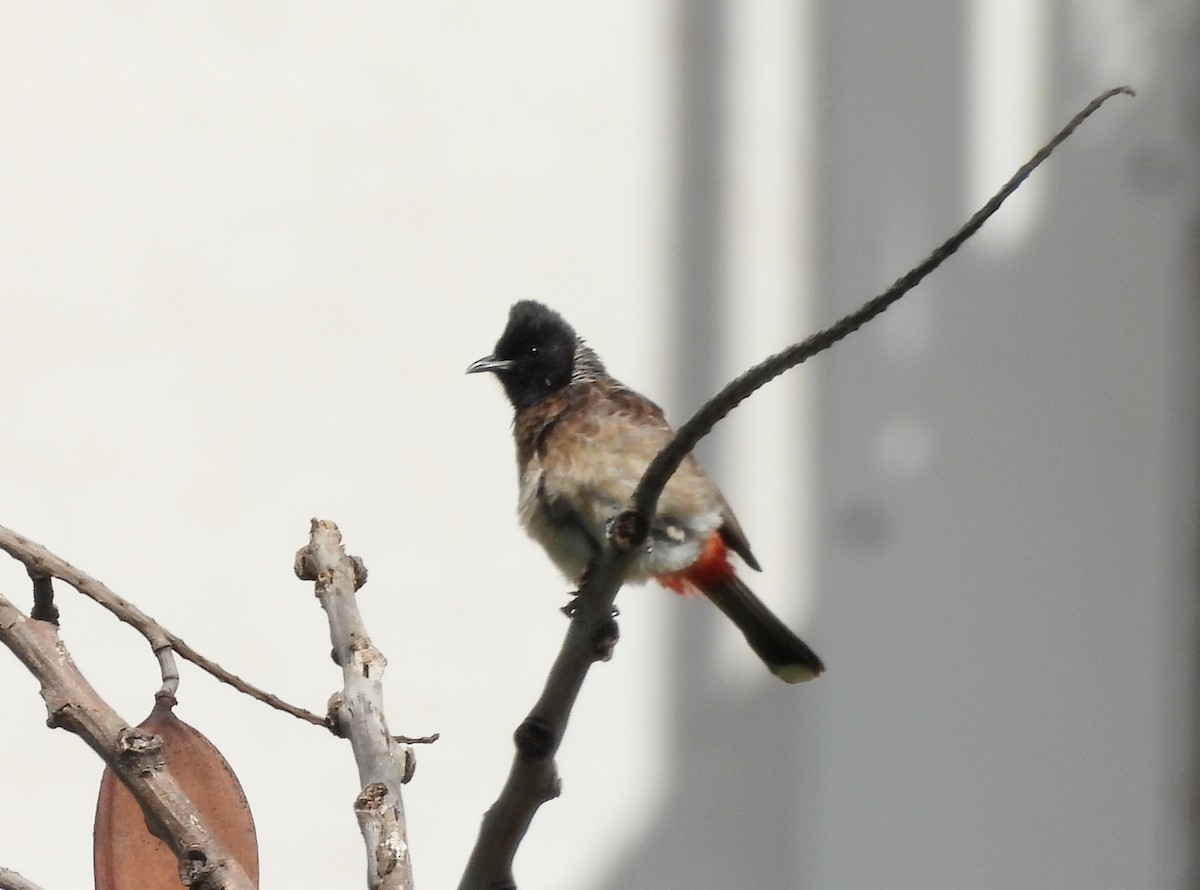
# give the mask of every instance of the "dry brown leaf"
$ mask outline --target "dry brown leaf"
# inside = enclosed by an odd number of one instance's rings
[[[204,820],[247,873],[254,885],[258,887],[258,849],[253,817],[237,777],[220,752],[200,732],[174,715],[172,703],[160,699],[140,728],[162,738],[166,764]],[[165,843],[151,834],[133,797],[109,767],[103,774],[96,812],[94,834],[95,890],[177,890],[182,886],[176,858]]]

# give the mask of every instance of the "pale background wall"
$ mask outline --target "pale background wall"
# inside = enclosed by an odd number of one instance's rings
[[[952,229],[980,188],[1014,161],[980,147],[1028,148],[1100,87],[1133,79],[1143,95],[1089,127],[1000,228],[887,323],[739,410],[706,453],[768,569],[755,586],[806,632],[831,666],[828,678],[800,690],[775,685],[703,609],[648,589],[625,592],[618,658],[593,672],[561,755],[565,795],[542,810],[517,862],[522,886],[858,886],[1098,886],[1179,886],[1187,861],[1188,611],[1193,434],[1183,231],[1195,197],[1181,117],[1184,4],[931,3],[919,9],[759,0],[735,4],[557,3],[112,5],[102,9],[6,5],[0,44],[0,279],[4,311],[0,519],[102,579],[222,664],[317,711],[336,684],[321,613],[290,567],[312,515],[335,519],[371,571],[362,606],[391,667],[386,682],[394,731],[443,736],[421,759],[406,798],[419,885],[454,886],[478,822],[509,766],[510,734],[531,703],[563,631],[560,579],[516,527],[508,409],[495,384],[461,374],[495,339],[511,301],[532,296],[561,308],[620,375],[682,416],[729,375],[879,290]],[[345,745],[186,670],[179,713],[209,734],[236,767],[258,816],[265,886],[353,886],[361,871],[353,766]],[[87,886],[97,762],[72,736],[46,731],[35,685],[14,660],[0,658],[1,862],[50,887]],[[157,681],[152,659],[133,635],[63,590],[64,638],[100,690],[131,721],[143,717]],[[23,597],[24,573],[0,562],[2,590]],[[986,72],[1011,72],[1014,96],[998,95]],[[979,38],[1016,19],[1012,42]]]

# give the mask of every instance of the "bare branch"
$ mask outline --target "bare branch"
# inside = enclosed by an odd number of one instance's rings
[[[253,884],[214,833],[205,824],[163,761],[161,739],[129,725],[94,690],[76,667],[52,623],[31,620],[0,594],[0,641],[9,647],[39,681],[48,712],[48,725],[64,728],[80,736],[114,771],[140,805],[149,825],[166,842],[179,861],[181,879],[188,886],[205,890],[252,890]]]
[[[516,754],[506,782],[496,801],[484,816],[478,840],[471,854],[458,890],[516,890],[511,863],[538,807],[559,794],[559,779],[555,760],[573,705],[592,662],[608,659],[618,637],[612,608],[629,563],[646,536],[660,493],[685,456],[728,412],[768,381],[839,341],[895,303],[967,241],[1048,155],[1111,96],[1134,93],[1129,87],[1117,87],[1096,97],[1024,165],[958,232],[882,294],[828,328],[770,358],[735,379],[686,422],[644,473],[628,510],[621,514],[610,530],[610,544],[592,566],[573,604],[572,620],[540,699],[515,734]]]
[[[39,886],[26,879],[16,872],[2,867],[0,867],[0,890],[43,890]]]
[[[120,620],[137,630],[149,643],[159,662],[163,684],[159,692],[174,695],[180,678],[174,661],[174,653],[191,662],[220,681],[257,700],[315,725],[326,727],[325,719],[314,713],[290,704],[276,696],[259,689],[203,656],[174,634],[102,583],[76,568],[41,545],[7,528],[0,526],[0,548],[25,565],[35,584],[42,578],[47,586],[51,578],[62,580],[109,611]]]
[[[366,582],[366,570],[361,560],[346,555],[338,528],[333,522],[312,520],[309,544],[296,554],[295,571],[300,579],[315,581],[316,593],[328,617],[334,657],[343,670],[343,689],[331,699],[329,720],[335,732],[350,739],[363,788],[353,804],[367,848],[368,885],[371,890],[411,890],[412,872],[400,786],[410,778],[416,761],[411,748],[393,738],[388,731],[383,704],[382,677],[388,661],[371,641],[357,606],[356,591]]]
[[[613,603],[636,550],[619,548],[615,542],[601,554],[575,598],[568,630],[539,700],[514,735],[516,751],[509,775],[495,803],[484,816],[480,830],[458,890],[505,890],[516,887],[511,867],[515,854],[539,806],[559,795],[560,781],[555,760],[572,708],[588,671],[594,662],[608,659],[617,640],[617,626],[613,616]]]

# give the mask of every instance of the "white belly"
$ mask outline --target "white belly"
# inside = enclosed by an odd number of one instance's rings
[[[529,535],[541,545],[551,559],[571,582],[578,583],[587,567],[606,545],[609,524],[627,504],[593,496],[576,499],[579,503],[568,503],[564,497],[547,497],[540,472],[531,470],[522,481],[518,507],[519,520]],[[641,582],[660,575],[681,571],[697,561],[704,541],[722,522],[719,512],[711,511],[692,518],[686,525],[654,523],[654,531],[627,573],[626,580]]]

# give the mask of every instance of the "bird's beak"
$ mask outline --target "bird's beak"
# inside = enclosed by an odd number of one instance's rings
[[[496,373],[511,368],[513,364],[513,360],[498,359],[493,356],[486,356],[474,362],[467,368],[466,373],[470,373],[490,372]]]

